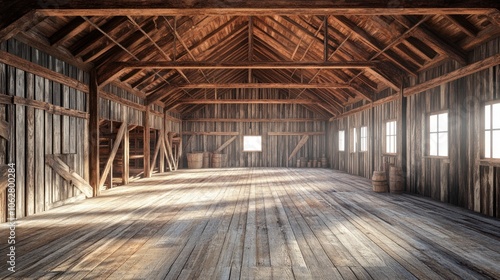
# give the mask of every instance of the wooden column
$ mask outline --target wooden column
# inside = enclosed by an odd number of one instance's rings
[[[90,74],[89,95],[89,106],[88,110],[89,114],[89,183],[93,189],[93,195],[98,196],[100,192],[99,187],[100,176],[99,163],[99,94],[96,71],[97,70],[93,69]]]
[[[112,188],[113,174],[113,164],[111,164],[110,167],[107,178],[106,177],[107,188],[110,189]],[[110,153],[110,155],[114,145],[114,139],[110,138],[109,140],[108,138],[108,146]],[[112,135],[114,131],[114,122],[112,121],[110,121],[110,125],[109,130],[110,135]],[[101,174],[102,176],[106,176],[106,174]]]
[[[167,124],[167,115],[166,110],[164,110],[163,119],[162,125],[157,139],[161,142],[162,141],[163,141],[164,132],[166,128]],[[165,154],[162,149],[163,146],[160,146],[161,151],[159,157],[160,155],[159,162],[159,172],[161,173],[165,172]]]
[[[403,174],[403,178],[406,178],[406,145],[407,141],[406,136],[406,98],[404,95],[404,79],[401,84],[402,84],[400,91],[398,103],[399,107],[397,118],[397,149],[398,153],[397,162],[401,168]],[[406,190],[406,183],[405,188]]]
[[[374,121],[375,115],[375,111],[373,101],[371,102],[370,117],[370,125],[368,137],[369,141],[369,145],[370,161],[370,175],[371,173],[372,175],[375,170],[375,125]]]
[[[150,178],[150,121],[149,121],[151,113],[150,112],[150,107],[149,104],[146,108],[144,122],[144,135],[143,139],[144,157],[144,177]]]
[[[123,106],[124,110],[122,110],[124,113],[123,117],[123,121],[126,127],[126,129],[124,133],[122,145],[122,153],[123,151],[122,163],[123,167],[122,172],[122,184],[125,184],[124,185],[129,183],[129,174],[130,154],[129,139],[128,118],[128,110],[125,110],[126,106]]]

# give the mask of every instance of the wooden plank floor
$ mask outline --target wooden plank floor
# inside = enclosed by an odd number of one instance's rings
[[[279,169],[240,168],[234,169],[221,169],[183,170],[140,180],[128,186],[105,191],[101,197],[78,202],[18,221],[17,236],[17,273],[9,276],[5,261],[0,263],[0,277],[15,277],[30,279],[324,279],[469,279],[500,279],[500,221],[475,214],[466,210],[410,195],[395,195],[372,193],[369,180],[326,169]],[[5,224],[1,228],[1,252],[5,260],[7,228]]]

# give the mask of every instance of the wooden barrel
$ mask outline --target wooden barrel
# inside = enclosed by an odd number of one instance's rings
[[[307,167],[310,168],[312,167],[312,160],[309,160],[307,163]]]
[[[195,169],[202,168],[203,164],[203,153],[187,153],[187,158],[188,168],[191,169]]]
[[[328,167],[328,161],[326,157],[322,157],[320,160],[321,162],[321,166],[325,168]]]
[[[320,168],[322,167],[322,163],[320,159],[317,163],[317,167]]]
[[[211,164],[212,168],[219,168],[224,167],[224,160],[225,154],[217,153],[213,153],[212,156]]]
[[[404,182],[401,170],[399,167],[391,166],[389,172],[389,185],[390,193],[399,194],[403,193]]]
[[[313,159],[312,163],[312,167],[316,168],[318,164],[318,160],[317,159]]]
[[[204,152],[203,155],[203,168],[210,168],[211,154],[213,153],[209,152]]]
[[[385,171],[375,171],[373,172],[372,181],[373,191],[376,192],[388,192],[388,187],[387,182],[386,175]]]
[[[296,163],[296,167],[300,167],[301,163],[300,159],[297,159]]]

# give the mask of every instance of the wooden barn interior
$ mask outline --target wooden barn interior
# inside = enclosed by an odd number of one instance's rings
[[[469,1],[380,1],[305,1],[179,0],[175,1],[109,0],[0,0],[0,223],[0,278],[49,279],[500,279],[500,6],[497,0]],[[15,250],[14,264],[8,254]]]

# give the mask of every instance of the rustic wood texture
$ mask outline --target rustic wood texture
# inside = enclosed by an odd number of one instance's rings
[[[146,105],[156,104],[168,108],[176,108],[178,101],[185,99],[213,99],[206,94],[208,89],[281,87],[289,90],[290,100],[311,99],[318,103],[314,107],[330,118],[343,114],[345,106],[361,100],[376,100],[384,89],[400,90],[403,78],[413,76],[442,62],[456,61],[464,66],[463,72],[470,70],[467,54],[476,47],[500,35],[498,27],[498,5],[492,0],[487,2],[448,3],[431,1],[415,3],[406,2],[388,4],[377,1],[367,3],[295,2],[291,4],[285,1],[264,4],[237,2],[230,4],[212,1],[194,5],[185,1],[166,3],[132,1],[116,7],[111,3],[100,3],[91,7],[82,2],[57,3],[57,10],[40,3],[43,10],[34,13],[42,17],[37,25],[35,20],[26,26],[6,25],[9,34],[22,31],[19,36],[22,40],[67,60],[85,70],[91,65],[99,69],[98,86],[118,85],[144,99]],[[178,109],[182,116],[188,115],[202,107],[197,104],[186,104]],[[106,98],[135,105],[123,99],[106,94]],[[10,22],[24,13],[9,15]],[[24,9],[22,2],[12,5]],[[110,10],[98,7],[115,7]],[[55,76],[59,73],[44,73]]]
[[[183,122],[183,143],[189,143],[186,147],[186,152],[198,151],[203,152],[213,152],[225,142],[237,135],[237,140],[223,151],[228,157],[227,167],[241,167],[262,166],[279,167],[296,166],[296,162],[289,161],[288,157],[304,135],[308,135],[309,139],[296,156],[305,157],[311,160],[320,158],[326,151],[324,138],[326,132],[325,121],[295,122],[295,118],[303,118],[318,119],[320,115],[299,104],[211,104],[192,114],[192,119],[203,118],[205,121],[193,121]],[[241,89],[239,90],[230,90],[223,93],[226,98],[238,98],[242,96],[249,98],[264,98],[281,95],[278,89]],[[243,152],[243,135],[262,135],[262,152]],[[261,122],[257,119],[279,119],[279,122]],[[243,119],[238,122],[225,122],[224,119]],[[213,122],[206,121],[214,118]],[[190,135],[192,140],[188,142]],[[290,117],[292,121],[287,122]]]
[[[25,278],[66,277],[101,279],[145,278],[188,279],[357,279],[427,279],[472,278],[477,279],[498,278],[500,274],[498,263],[500,248],[499,221],[439,202],[417,196],[375,193],[371,189],[371,182],[367,179],[327,169],[235,168],[206,172],[183,170],[173,173],[153,175],[151,179],[142,179],[127,186],[103,191],[99,199],[91,199],[64,206],[32,217],[24,218],[18,226],[18,264],[16,276]],[[0,265],[0,277],[8,277],[7,264]]]
[[[437,200],[458,205],[491,216],[499,217],[497,210],[500,204],[498,197],[498,166],[494,161],[482,159],[483,127],[483,107],[485,102],[498,100],[500,95],[497,83],[500,68],[496,62],[479,71],[468,73],[463,72],[464,67],[456,62],[449,62],[422,72],[418,77],[410,81],[410,88],[426,89],[421,93],[402,91],[407,98],[405,117],[407,125],[406,132],[406,160],[400,160],[401,148],[396,155],[384,155],[384,121],[401,119],[401,101],[396,100],[380,105],[375,102],[372,110],[368,105],[360,105],[361,110],[354,109],[352,113],[333,121],[330,126],[328,136],[330,140],[329,150],[335,160],[333,167],[342,170],[369,178],[374,170],[386,170],[386,166],[392,164],[406,168],[406,191],[417,193]],[[347,131],[352,128],[368,124],[373,118],[373,147],[370,152],[373,156],[373,163],[367,158],[363,158],[361,153],[352,154],[338,151],[336,139],[338,130],[346,130],[346,142],[349,135]],[[449,120],[448,125],[449,157],[430,157],[428,150],[428,114],[448,111]],[[482,66],[499,52],[498,38],[473,51],[471,58],[471,67]],[[366,170],[361,173],[361,167]],[[373,111],[373,116],[368,112]]]
[[[74,66],[65,63],[25,44],[13,39],[4,44],[0,48],[6,55],[1,57],[10,61],[7,65],[0,62],[0,92],[2,93],[0,113],[2,121],[8,122],[10,134],[8,142],[1,138],[0,143],[1,159],[3,163],[16,163],[16,170],[20,175],[16,180],[16,187],[19,197],[16,206],[19,217],[36,213],[40,213],[81,193],[77,188],[70,184],[45,163],[46,159],[54,154],[61,154],[69,168],[83,177],[88,177],[88,170],[85,166],[87,132],[84,123],[89,116],[86,110],[86,93],[80,90],[85,83],[86,75]],[[3,144],[7,149],[7,143],[10,151],[3,149]],[[6,111],[2,112],[3,108],[8,108],[8,115]]]
[[[67,165],[59,156],[55,155],[46,156],[46,162],[55,172],[61,176],[71,184],[78,188],[81,192],[85,194],[86,197],[92,197],[93,190],[87,181],[86,181],[78,174]]]

